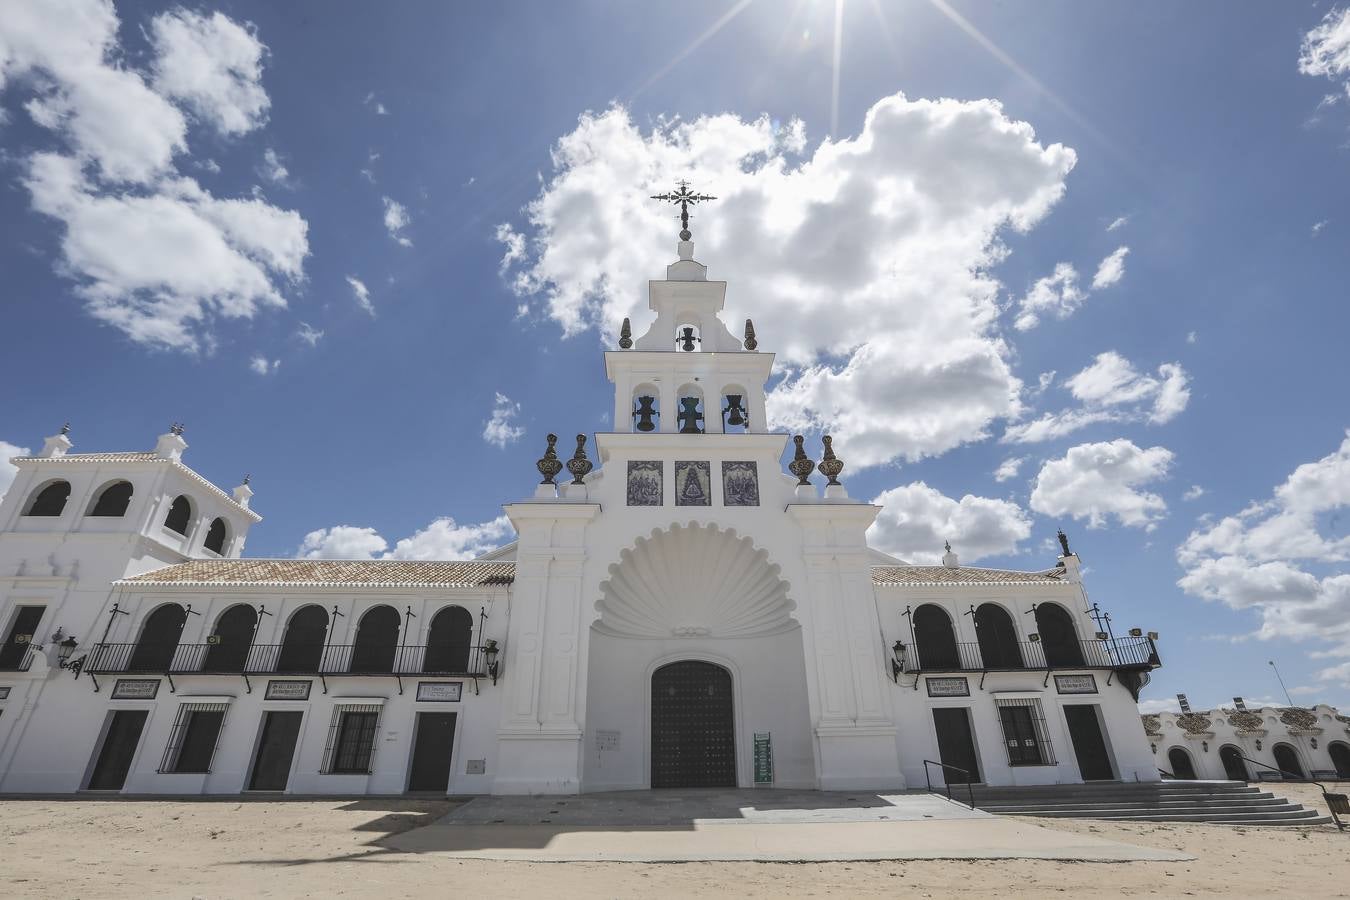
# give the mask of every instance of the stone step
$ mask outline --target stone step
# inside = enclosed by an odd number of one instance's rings
[[[1246,811],[1259,811],[1267,809],[1281,809],[1286,807],[1286,801],[1276,798],[1266,800],[1247,802],[1182,803],[1153,804],[1128,802],[1087,804],[1073,803],[980,804],[976,806],[989,812],[1011,815],[1020,814],[1034,814],[1031,810],[1056,810],[1068,812],[1090,812],[1114,809],[1146,809],[1162,812],[1212,811],[1219,812]]]

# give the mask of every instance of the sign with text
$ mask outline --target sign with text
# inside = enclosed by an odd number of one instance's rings
[[[968,680],[964,677],[945,677],[941,678],[927,677],[925,681],[928,697],[966,697],[970,696]]]
[[[312,682],[307,680],[268,680],[265,696],[266,700],[305,700],[309,698]]]
[[[463,682],[418,682],[416,700],[420,702],[459,702],[462,697]]]
[[[772,784],[774,779],[771,737],[771,733],[754,733],[753,744],[753,779],[755,784]]]
[[[1054,675],[1057,692],[1061,694],[1094,694],[1098,692],[1094,676],[1090,674],[1080,675]]]
[[[112,690],[111,699],[152,699],[156,697],[160,683],[159,679],[117,679]]]

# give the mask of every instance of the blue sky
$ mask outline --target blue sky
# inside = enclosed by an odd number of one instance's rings
[[[866,2],[618,4],[226,4],[193,7],[67,0],[16,5],[0,24],[0,270],[5,273],[0,442],[31,449],[69,419],[77,451],[148,448],[173,420],[187,423],[188,463],[226,488],[250,471],[264,522],[251,532],[248,555],[345,554],[464,555],[510,539],[499,504],[530,492],[545,433],[608,430],[611,401],[600,358],[623,314],[646,326],[643,282],[674,257],[675,225],[647,196],[682,176],[721,198],[695,217],[697,257],[729,281],[728,318],[754,315],[762,348],[780,351],[772,414],[783,427],[834,434],[851,494],[887,504],[873,541],[911,561],[929,562],[947,537],[966,561],[1030,569],[1054,563],[1053,530],[1062,524],[1089,570],[1089,592],[1119,624],[1161,630],[1166,664],[1144,696],[1156,702],[1185,690],[1197,704],[1282,697],[1265,661],[1277,659],[1297,701],[1350,704],[1350,466],[1346,297],[1350,195],[1350,17],[1331,4],[1270,4]]]

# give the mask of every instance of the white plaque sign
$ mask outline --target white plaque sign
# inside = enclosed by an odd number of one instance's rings
[[[462,697],[463,682],[418,682],[416,700],[420,702],[459,702]]]
[[[620,748],[620,742],[621,732],[616,730],[597,730],[595,733],[595,746],[598,751],[618,751]]]
[[[308,700],[312,682],[307,680],[269,680],[267,686],[265,697],[269,700]]]

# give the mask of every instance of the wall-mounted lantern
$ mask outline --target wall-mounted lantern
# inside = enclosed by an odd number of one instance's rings
[[[500,649],[495,639],[487,639],[482,648],[488,674],[491,678],[494,685],[497,683],[500,671],[499,666],[499,659]]]
[[[48,639],[56,655],[56,661],[59,668],[63,669],[70,668],[70,659],[73,653],[78,646],[78,639],[74,636],[65,635],[62,628],[58,627],[54,633]]]
[[[892,655],[891,666],[893,681],[898,684],[898,678],[900,673],[904,670],[906,649],[902,641],[898,640],[894,644],[892,650]]]
[[[1310,742],[1311,748],[1315,750],[1318,749],[1318,742],[1316,737],[1311,737]]]

